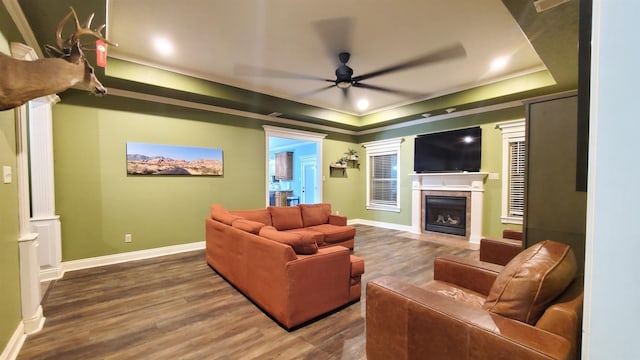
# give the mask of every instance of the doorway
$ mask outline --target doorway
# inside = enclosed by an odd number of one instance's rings
[[[294,205],[298,203],[305,203],[310,204],[322,202],[322,142],[326,135],[304,131],[274,127],[265,125],[266,149],[265,169],[266,177],[265,186],[266,190],[265,205]],[[285,165],[276,163],[276,153],[291,153],[286,157],[278,156],[279,159],[286,158],[292,159]],[[293,167],[283,176],[281,169],[284,167]],[[276,199],[288,198],[291,201],[283,202]]]

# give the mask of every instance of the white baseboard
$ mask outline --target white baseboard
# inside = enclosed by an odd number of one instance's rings
[[[0,355],[0,360],[15,360],[17,357],[26,339],[26,335],[24,329],[24,325],[21,320],[17,328],[2,352]]]
[[[63,272],[61,268],[49,268],[40,271],[39,278],[40,282],[44,282],[61,279],[63,275]]]
[[[130,252],[91,258],[62,262],[62,268],[63,274],[67,271],[71,271],[121,263],[125,262],[145,259],[162,256],[197,250],[204,249],[206,245],[204,241],[184,244],[157,248]]]
[[[381,222],[363,219],[353,219],[347,221],[348,225],[358,224],[378,227],[395,230],[404,231],[406,232],[415,233],[415,231],[411,225],[404,225],[392,223]]]

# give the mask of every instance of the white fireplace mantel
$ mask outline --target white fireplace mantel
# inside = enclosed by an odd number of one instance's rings
[[[484,181],[488,174],[485,172],[462,172],[458,173],[442,173],[410,174],[412,181],[412,231],[418,234],[422,232],[421,218],[422,214],[422,191],[445,191],[470,192],[471,196],[471,214],[469,242],[474,243],[479,243],[482,236],[482,225]]]

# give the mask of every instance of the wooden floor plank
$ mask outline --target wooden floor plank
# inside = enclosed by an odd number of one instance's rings
[[[354,254],[366,259],[361,300],[292,332],[287,332],[206,265],[203,250],[66,273],[64,278],[49,285],[43,306],[46,322],[42,331],[27,338],[17,359],[307,359],[365,359],[365,283],[370,280],[388,274],[419,286],[433,279],[433,258],[442,255],[453,255],[477,259],[479,253],[466,242],[431,242],[426,236],[356,224],[357,232]]]

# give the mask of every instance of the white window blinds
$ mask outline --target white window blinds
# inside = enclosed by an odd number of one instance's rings
[[[509,216],[521,217],[524,213],[524,203],[525,159],[525,141],[514,141],[509,143],[509,191],[508,212]]]
[[[397,154],[388,154],[386,155],[381,155],[371,156],[370,197],[370,205],[397,206],[397,190],[398,186],[397,181]]]

